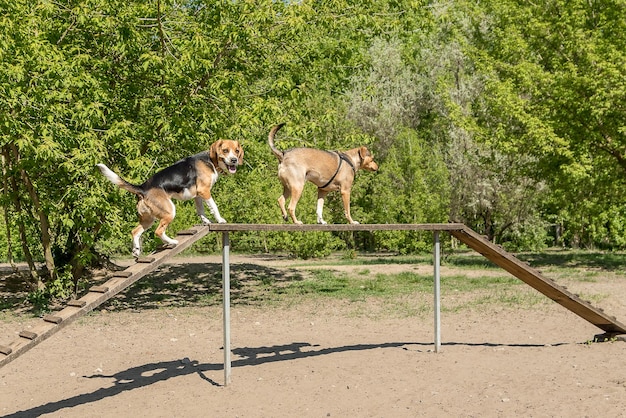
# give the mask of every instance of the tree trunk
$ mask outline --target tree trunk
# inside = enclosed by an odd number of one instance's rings
[[[5,223],[7,242],[7,257],[8,261],[11,265],[14,271],[17,271],[17,267],[14,261],[13,257],[12,244],[12,240],[10,224],[10,218],[9,205],[4,203],[3,208],[3,214]],[[9,187],[7,177],[7,169],[6,165],[7,163],[3,152],[2,156],[2,184],[4,197],[4,201],[8,203],[10,199],[9,192]]]
[[[25,226],[22,219],[19,215],[17,218],[18,230],[20,235],[20,239],[25,259],[29,267],[30,274],[35,284],[36,289],[42,290],[45,286],[38,273],[28,246],[28,239]],[[7,171],[7,178],[11,188],[11,199],[16,211],[18,214],[22,213],[22,204],[19,195],[19,188],[15,176],[11,175],[12,168],[14,167],[15,163],[11,158],[11,154],[8,147],[6,145],[3,149],[3,157],[4,155]]]
[[[52,252],[52,242],[50,232],[50,227],[48,218],[41,206],[39,198],[33,185],[28,175],[24,169],[20,169],[21,178],[32,201],[36,212],[39,218],[41,237],[41,241],[43,248],[46,267],[52,280],[56,279],[56,268]],[[13,144],[12,149],[16,162],[19,161],[19,154],[17,148]]]

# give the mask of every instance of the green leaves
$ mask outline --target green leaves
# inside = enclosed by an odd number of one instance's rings
[[[130,2],[103,0],[78,0],[62,4],[45,1],[0,1],[0,146],[4,152],[3,197],[13,241],[23,225],[25,248],[35,255],[44,254],[43,230],[49,230],[59,267],[91,262],[89,254],[127,251],[128,233],[135,221],[134,198],[111,187],[94,168],[95,163],[104,162],[131,181],[138,182],[182,157],[208,148],[217,138],[240,139],[246,150],[246,164],[235,177],[219,179],[215,196],[226,219],[238,222],[281,222],[275,200],[280,192],[275,161],[265,142],[271,125],[288,122],[278,139],[279,147],[310,146],[327,149],[346,149],[366,144],[373,149],[381,171],[359,175],[353,188],[353,212],[363,222],[436,222],[450,219],[466,222],[499,240],[538,244],[545,237],[539,232],[547,221],[572,229],[560,236],[590,244],[622,245],[625,228],[611,217],[619,216],[625,197],[622,178],[626,169],[625,80],[626,23],[621,2],[552,1],[527,4],[519,1],[455,2],[390,1],[356,2],[349,0],[285,2],[266,0],[210,3]],[[429,238],[390,236],[355,240],[334,236],[295,240],[269,234],[263,237],[243,236],[240,246],[314,254],[350,245],[411,251],[429,246]],[[341,200],[329,196],[328,215],[333,222],[343,222]],[[33,190],[50,221],[47,227],[34,220]],[[304,218],[313,220],[314,189],[310,189],[301,205]],[[179,222],[193,222],[193,205],[181,204]],[[23,172],[34,184],[30,192],[20,181]]]

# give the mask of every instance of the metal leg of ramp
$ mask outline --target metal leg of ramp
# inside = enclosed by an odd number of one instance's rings
[[[231,358],[230,335],[230,253],[230,244],[228,232],[223,232],[222,272],[223,284],[223,331],[224,367],[224,385],[227,386],[231,383]]]

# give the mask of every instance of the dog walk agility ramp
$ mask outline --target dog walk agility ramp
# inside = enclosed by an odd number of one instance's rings
[[[179,232],[176,238],[179,242],[176,247],[163,249],[148,256],[139,257],[136,263],[121,271],[112,273],[111,277],[104,284],[91,287],[87,293],[79,299],[69,301],[66,307],[59,311],[47,315],[36,325],[31,329],[20,332],[19,337],[7,346],[0,345],[0,368],[48,338],[65,326],[70,324],[128,287],[144,276],[152,272],[169,259],[188,248],[195,242],[207,235],[210,231],[209,226],[197,226],[187,230]]]
[[[487,240],[469,228],[465,226],[461,229],[449,231],[453,236],[491,261],[546,296],[592,324],[603,330],[606,334],[595,336],[600,339],[609,339],[620,334],[626,334],[626,326],[622,324],[613,317],[607,315],[600,309],[593,307],[589,302],[582,300],[576,295],[568,291],[563,287],[558,285],[552,280],[545,277],[539,272],[496,245]]]
[[[579,298],[501,248],[487,240],[463,224],[357,224],[353,225],[341,224],[311,225],[275,224],[224,224],[214,223],[179,232],[176,238],[180,243],[175,247],[162,250],[148,256],[138,258],[136,263],[121,271],[112,273],[111,277],[104,284],[90,288],[88,293],[79,299],[70,301],[64,309],[46,316],[33,328],[21,332],[16,340],[6,346],[0,344],[0,368],[27,351],[122,291],[144,276],[155,270],[166,261],[189,247],[210,232],[223,233],[223,257],[222,266],[224,302],[224,317],[225,377],[230,367],[229,359],[226,358],[228,352],[230,329],[227,325],[229,318],[229,279],[230,273],[228,232],[270,231],[278,232],[341,231],[434,231],[435,275],[435,283],[438,283],[439,269],[439,232],[447,232],[497,265],[548,297],[602,330],[606,333],[596,336],[601,341],[626,333],[626,326],[589,303]],[[437,324],[435,341],[439,341]],[[435,290],[436,300],[439,292]],[[229,382],[229,376],[224,381]]]

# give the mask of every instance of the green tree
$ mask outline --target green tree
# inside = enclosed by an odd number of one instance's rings
[[[562,237],[584,245],[593,245],[605,239],[607,213],[616,213],[623,204],[624,152],[626,144],[623,131],[625,79],[623,70],[625,61],[624,6],[623,1],[593,2],[576,2],[555,1],[532,3],[505,1],[481,3],[482,11],[476,15],[474,39],[476,65],[488,78],[479,124],[485,129],[485,142],[495,148],[510,153],[531,154],[536,160],[535,177],[546,180],[552,195],[545,217],[566,230]],[[623,236],[626,231],[622,230],[617,234]]]

